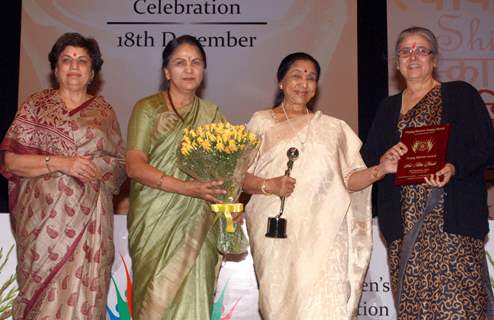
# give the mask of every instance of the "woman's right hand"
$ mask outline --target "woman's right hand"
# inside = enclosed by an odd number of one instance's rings
[[[95,164],[92,160],[92,156],[70,156],[68,157],[61,157],[57,159],[59,164],[59,170],[63,173],[79,179],[84,182],[94,181],[100,178],[101,174],[99,170]]]
[[[219,195],[226,194],[226,191],[222,188],[223,184],[223,181],[217,180],[204,181],[196,180],[191,180],[189,181],[185,181],[185,190],[184,194],[189,196],[202,199],[210,202],[217,203],[222,203],[222,201],[216,198]]]
[[[274,194],[280,197],[286,197],[290,196],[293,192],[296,184],[296,179],[288,176],[281,176],[273,178],[266,179],[265,184],[266,188],[265,188],[267,192]]]
[[[401,142],[399,142],[386,151],[380,158],[380,165],[384,173],[396,173],[397,167],[398,162],[402,156],[408,152],[406,145]]]

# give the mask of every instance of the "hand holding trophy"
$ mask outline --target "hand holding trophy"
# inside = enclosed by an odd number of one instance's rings
[[[286,219],[282,218],[281,217],[284,211],[285,197],[280,197],[281,201],[280,210],[278,216],[268,218],[267,232],[265,236],[272,238],[287,238],[286,231],[286,226],[287,222]],[[287,168],[285,172],[285,176],[290,176],[294,161],[298,159],[299,155],[298,149],[294,147],[288,148],[287,154],[288,160],[287,164]]]

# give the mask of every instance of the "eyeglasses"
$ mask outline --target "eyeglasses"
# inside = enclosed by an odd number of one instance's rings
[[[430,49],[425,47],[419,46],[420,47],[412,48],[408,47],[404,47],[398,50],[397,51],[397,55],[401,58],[407,58],[414,54],[417,56],[424,57],[429,55],[433,53],[433,50]]]

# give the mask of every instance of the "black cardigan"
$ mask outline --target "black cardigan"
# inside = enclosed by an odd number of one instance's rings
[[[486,167],[492,164],[494,157],[494,131],[491,120],[485,105],[476,89],[467,83],[460,81],[441,83],[441,91],[443,106],[441,123],[450,123],[450,132],[448,144],[447,161],[455,165],[456,173],[445,187],[446,196],[444,224],[444,231],[454,234],[466,235],[479,239],[484,239],[489,230],[488,221],[487,195],[484,175]],[[367,139],[361,151],[364,160],[369,167],[378,164],[381,155],[400,140],[397,124],[400,114],[402,93],[383,99],[377,112]],[[380,229],[388,243],[402,237],[403,233],[401,217],[400,188],[394,185],[395,174],[389,174],[378,182],[376,197],[377,211]]]

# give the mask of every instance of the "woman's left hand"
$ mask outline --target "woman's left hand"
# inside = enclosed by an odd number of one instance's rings
[[[455,173],[455,169],[454,165],[450,163],[446,163],[445,166],[434,174],[431,174],[429,177],[425,177],[425,185],[427,185],[433,187],[442,187],[446,185],[450,180],[451,178]]]

